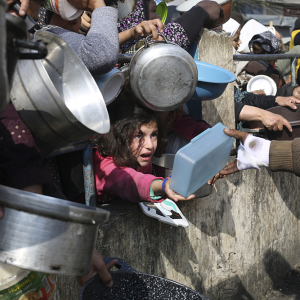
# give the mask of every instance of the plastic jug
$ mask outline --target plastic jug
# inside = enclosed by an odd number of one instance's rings
[[[218,123],[213,127],[209,129],[192,139],[190,143],[182,148],[176,153],[173,168],[172,177],[170,183],[170,188],[181,195],[187,197],[192,194],[225,167],[228,160],[233,143],[234,138],[227,136],[222,129],[226,128],[222,123]]]

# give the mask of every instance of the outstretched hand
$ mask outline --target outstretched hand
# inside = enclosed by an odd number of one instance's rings
[[[25,15],[27,12],[29,7],[30,1],[31,0],[20,0],[21,3],[19,13],[20,16],[25,16]],[[16,0],[7,0],[7,5],[9,6],[16,2]]]
[[[95,275],[97,274],[99,275],[102,282],[105,286],[110,287],[113,285],[113,281],[111,275],[108,271],[109,270],[119,261],[116,259],[113,260],[106,265],[105,264],[101,255],[97,250],[94,250],[92,260],[92,264],[90,272],[86,275],[77,277],[77,283],[81,286],[87,281]]]
[[[273,113],[266,110],[264,110],[262,114],[262,116],[261,121],[266,128],[271,131],[283,130],[283,126],[287,127],[287,128],[291,133],[292,131],[292,127],[288,121],[280,115],[276,114]]]
[[[240,140],[243,145],[249,133],[238,131],[239,130],[229,129],[225,128],[224,131],[225,134],[231,137],[233,137]],[[237,167],[237,161],[235,158],[235,161],[229,164],[227,164],[225,168],[218,173],[222,176],[226,176],[237,172],[240,170]]]
[[[300,104],[300,100],[292,96],[288,97],[283,97],[277,96],[275,102],[280,106],[286,106],[291,108],[295,110],[297,109],[297,106],[294,104]]]
[[[190,200],[196,197],[195,196],[194,194],[193,194],[186,198],[177,193],[171,189],[170,190],[169,184],[170,186],[170,178],[166,181],[165,185],[164,190],[165,188],[165,192],[168,198],[176,202],[179,201],[185,201]]]

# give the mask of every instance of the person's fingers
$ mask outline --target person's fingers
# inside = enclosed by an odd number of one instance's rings
[[[29,6],[30,1],[28,0],[20,0],[21,4],[19,12],[20,17],[21,16],[25,16],[26,12],[27,13]]]
[[[113,260],[107,264],[106,265],[106,269],[109,270],[119,262],[117,261],[119,260],[115,259]]]
[[[234,138],[239,139],[244,143],[244,142],[248,135],[248,133],[239,131],[238,130],[225,128],[224,131],[225,134],[229,136],[234,137]]]
[[[87,14],[85,11],[82,15],[82,20],[83,18],[86,22],[91,23],[91,19]]]
[[[292,127],[288,121],[284,118],[283,119],[283,125],[286,126],[289,131],[292,132]]]
[[[285,106],[289,107],[295,110],[296,108],[297,110],[297,108],[293,101],[295,100],[290,100],[288,101],[287,101]]]
[[[230,156],[236,156],[237,154],[237,148],[233,149],[232,149],[230,153]]]
[[[159,32],[163,32],[164,26],[161,20],[159,19],[155,19],[151,21],[152,24],[158,27]]]
[[[139,34],[137,35],[144,36],[144,28],[142,26],[138,25],[135,27],[135,32]]]
[[[4,215],[4,211],[2,207],[0,205],[0,220]]]
[[[158,33],[156,26],[154,26],[154,25],[150,23],[150,28],[152,35],[152,40],[157,40],[159,36]]]
[[[221,176],[225,176],[235,173],[239,171],[237,167],[237,160],[235,160],[235,161],[226,166],[224,169],[219,172],[219,173]]]
[[[91,26],[92,25],[83,18],[81,18],[81,24],[87,28],[89,29]]]

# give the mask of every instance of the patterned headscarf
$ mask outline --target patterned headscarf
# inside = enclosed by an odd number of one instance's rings
[[[278,53],[281,51],[281,45],[279,39],[272,33],[268,30],[267,31],[257,34],[253,36],[249,43],[249,49],[251,49],[253,43],[256,42],[260,43],[263,49],[269,53],[269,54],[273,54]]]
[[[41,7],[39,11],[37,24],[41,27],[41,28],[50,24],[51,18],[54,13],[51,11],[50,11],[43,7]]]

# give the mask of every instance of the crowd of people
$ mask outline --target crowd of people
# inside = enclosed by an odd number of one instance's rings
[[[150,159],[155,155],[159,156],[163,153],[175,153],[192,139],[210,127],[204,120],[191,117],[184,107],[168,112],[157,112],[143,106],[134,95],[127,80],[119,96],[107,108],[110,116],[111,128],[109,133],[94,138],[93,163],[97,201],[104,202],[119,198],[134,202],[160,202],[167,198],[177,201],[192,200],[194,195],[185,198],[170,189],[170,177],[164,178],[156,176]],[[119,53],[125,53],[141,39],[151,34],[153,40],[161,40],[159,33],[163,33],[166,39],[187,50],[196,39],[203,27],[212,29],[216,20],[223,14],[222,7],[213,1],[202,1],[171,23],[163,25],[159,17],[155,12],[156,8],[154,0],[146,1],[138,0],[135,8],[129,16],[118,22],[118,10],[105,5],[104,0],[68,0],[75,8],[85,11],[83,15],[72,21],[65,20],[59,15],[43,7],[43,0],[22,0],[19,15],[30,14],[44,30],[60,36],[76,53],[93,75],[104,74],[111,70],[117,65]],[[56,158],[55,163],[59,171],[63,192],[58,186],[53,177],[38,138],[25,125],[11,103],[0,116],[0,184],[33,193],[42,194],[84,203],[83,180],[80,170],[82,165],[81,155],[72,153]],[[282,130],[285,125],[292,132],[292,127],[286,119],[266,110],[277,105],[289,107],[296,110],[295,104],[300,104],[300,88],[289,84],[288,62],[284,62],[280,69],[276,67],[276,61],[239,62],[235,61],[233,66],[236,77],[234,93],[236,122],[240,129],[249,121],[261,121],[268,130]],[[293,168],[292,158],[289,158],[289,164],[284,166],[276,155],[281,151],[282,146],[275,143],[255,138],[256,148],[248,148],[252,138],[245,133],[233,130],[224,132],[242,141],[236,161],[228,166],[208,182],[213,185],[216,180],[239,170],[269,166],[275,171],[284,170],[300,174],[300,170]],[[279,53],[285,49],[279,34],[275,35],[266,28],[265,32],[253,36],[249,44],[252,54],[270,54]],[[107,270],[115,264],[116,260],[105,266],[100,254],[95,249],[90,274],[77,278],[80,286],[97,272],[106,286],[112,286],[112,279]],[[247,84],[252,77],[260,74],[273,78],[277,86],[277,94],[273,96],[265,95],[263,91],[245,92]],[[232,14],[232,18],[221,27],[232,38],[233,54],[239,55],[240,33],[245,24],[242,15]],[[290,52],[300,46],[300,26],[297,20],[292,36]],[[246,152],[257,158],[255,163],[248,163]],[[8,0],[8,12],[18,15],[9,8],[15,0]],[[289,142],[289,148],[295,147],[293,143]],[[0,207],[0,218],[4,212]]]

